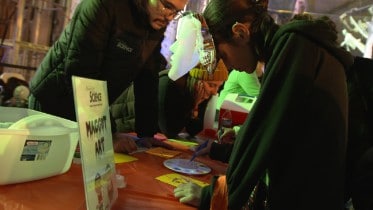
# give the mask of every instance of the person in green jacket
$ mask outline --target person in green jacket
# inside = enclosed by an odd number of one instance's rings
[[[260,87],[260,81],[257,72],[262,71],[257,69],[252,73],[249,73],[245,72],[234,69],[229,72],[229,73],[227,81],[225,82],[222,90],[220,91],[219,96],[216,107],[219,111],[224,101],[226,96],[231,93],[236,93],[239,95],[241,95],[253,97],[257,97],[259,93]],[[259,63],[257,68],[260,68],[264,65]]]
[[[248,117],[238,133],[229,158],[229,165],[225,176],[218,176],[211,180],[211,184],[202,188],[195,184],[189,183],[178,186],[174,191],[174,195],[182,202],[203,209],[218,210],[222,209],[237,210],[247,206],[250,195],[258,181],[264,176],[268,177],[268,196],[266,206],[272,210],[309,210],[313,209],[330,210],[344,210],[344,181],[348,118],[348,101],[345,71],[353,64],[353,55],[341,48],[337,40],[337,32],[327,19],[303,20],[294,20],[281,26],[277,25],[267,11],[268,0],[210,0],[203,14],[215,42],[218,56],[222,58],[228,69],[238,69],[249,73],[253,72],[258,61],[265,63],[266,67],[262,80],[259,96]]]
[[[106,81],[108,90],[109,104],[113,103],[118,96],[133,83],[134,84],[136,115],[136,132],[146,145],[162,143],[153,138],[157,130],[157,119],[158,73],[164,69],[166,62],[160,52],[161,45],[166,27],[170,21],[176,18],[185,7],[187,0],[84,0],[78,5],[70,22],[53,45],[39,66],[31,81],[30,87],[29,108],[72,120],[76,120],[75,114],[71,76],[77,76]],[[113,130],[114,148],[115,152],[131,152],[137,149],[135,142],[127,136]]]

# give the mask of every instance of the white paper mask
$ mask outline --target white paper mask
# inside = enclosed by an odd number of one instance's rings
[[[198,14],[189,13],[180,19],[179,22],[176,37],[176,41],[171,45],[170,49],[173,54],[170,60],[171,67],[168,76],[174,81],[183,76],[199,63],[203,64],[202,65],[208,72],[213,73],[216,66],[216,53],[212,37],[209,33],[207,26],[202,16]]]

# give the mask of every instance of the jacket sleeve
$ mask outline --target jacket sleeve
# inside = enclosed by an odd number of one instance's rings
[[[165,58],[160,54],[160,49],[161,41],[155,49],[154,52],[144,66],[146,67],[139,74],[134,81],[135,112],[135,131],[139,137],[153,137],[157,133],[158,129],[158,103],[159,81],[159,72],[165,68],[166,62]]]
[[[65,68],[65,72],[68,77],[66,77],[66,82],[70,83],[70,76],[73,75],[82,76],[92,78],[98,78],[104,57],[104,51],[108,42],[110,34],[110,28],[113,18],[111,14],[115,14],[109,9],[113,7],[108,6],[106,1],[82,1],[77,7],[73,17],[67,29],[64,31],[65,35],[64,37],[69,37],[68,40],[65,40],[67,49],[67,55],[65,55],[66,63]],[[63,47],[62,46],[53,46],[56,47]]]
[[[158,93],[158,75],[153,73],[148,70],[143,70],[136,78],[134,82],[135,107],[135,131],[139,137],[152,137],[156,134],[157,130],[158,116],[157,111],[158,113],[158,105],[157,101]]]
[[[211,180],[211,184],[206,186],[202,188],[201,195],[201,200],[199,205],[198,210],[209,210],[210,208],[210,204],[212,196],[213,196],[215,184],[217,179],[218,179],[218,176],[213,176]]]
[[[121,132],[135,132],[135,121],[134,100],[133,84],[130,84],[132,85],[125,90],[124,90],[122,94],[110,105],[110,111],[112,115],[113,120],[112,125],[116,126],[116,131]]]
[[[169,79],[167,74],[162,74],[159,78],[159,95],[158,99],[159,109],[158,113],[159,119],[158,123],[160,131],[169,138],[175,138],[178,134],[182,128],[182,122],[181,118],[185,118],[182,116],[183,110],[183,104],[178,97],[180,94],[177,93],[178,90],[175,84]],[[178,117],[180,121],[175,121]],[[177,113],[177,108],[178,106],[179,110]]]
[[[190,116],[190,112],[192,105],[192,100],[190,95],[186,93],[186,89],[185,86],[180,87],[172,80],[166,75],[161,75],[160,79],[159,102],[159,125],[160,131],[164,134],[169,138],[175,138],[182,130],[186,125],[188,121]],[[183,79],[184,77],[180,78]]]
[[[201,132],[203,130],[204,118],[205,113],[208,102],[208,100],[204,100],[198,107],[198,117],[194,119],[191,117],[189,117],[189,119],[185,126],[187,132],[188,132],[190,136],[194,136]]]

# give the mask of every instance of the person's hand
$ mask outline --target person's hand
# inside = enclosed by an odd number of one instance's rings
[[[208,141],[207,146],[203,148],[197,152],[196,153],[197,156],[201,156],[207,154],[209,154],[211,149],[211,146],[214,141],[212,140],[205,140]],[[198,147],[197,145],[196,149]]]
[[[226,144],[232,144],[234,141],[236,134],[235,135],[235,130],[232,128],[223,128],[223,130],[218,132],[218,139],[219,143]]]
[[[163,147],[167,149],[171,149],[171,150],[175,148],[169,144],[166,143],[162,141],[156,139],[152,137],[143,137],[138,140],[140,144],[148,148],[151,148],[153,146],[157,147],[158,146]]]
[[[134,139],[135,137],[133,138],[128,135],[129,134],[121,133],[118,132],[113,134],[113,142],[114,152],[121,153],[125,153],[127,154],[133,152],[137,150],[137,146]]]
[[[202,187],[192,182],[187,182],[189,183],[182,184],[178,186],[178,187],[174,189],[174,196],[179,199],[180,202],[186,204],[191,205],[197,207],[199,206],[201,198]]]

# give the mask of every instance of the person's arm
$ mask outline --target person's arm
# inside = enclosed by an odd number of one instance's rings
[[[140,137],[152,137],[156,134],[157,130],[158,116],[158,81],[158,75],[150,70],[146,69],[141,72],[136,78],[134,82],[135,107],[135,130],[139,138]]]
[[[82,1],[77,7],[70,23],[64,32],[66,40],[58,40],[61,42],[65,42],[68,49],[66,55],[60,59],[65,59],[65,72],[68,76],[66,78],[68,84],[71,83],[70,75],[82,76],[92,78],[97,78],[99,77],[105,52],[110,34],[109,32],[114,18],[111,14],[115,13],[110,10],[114,6],[107,5],[105,1]]]
[[[260,88],[260,83],[257,76],[255,72],[251,73],[251,74],[244,72],[240,72],[239,75],[240,79],[237,79],[237,81],[239,85],[246,94],[250,96],[258,96]]]
[[[215,175],[212,179],[211,184],[206,186],[202,188],[200,196],[200,202],[198,208],[198,210],[210,209],[211,197],[212,199],[213,194],[214,184],[217,178]]]
[[[190,136],[194,136],[201,132],[203,130],[203,126],[204,118],[205,113],[208,102],[208,100],[204,100],[201,104],[198,105],[198,116],[199,117],[195,118],[190,117],[188,122],[185,126],[186,130]]]
[[[188,94],[187,95],[183,85],[185,81],[182,81],[185,77],[178,79],[178,85],[173,81],[166,75],[162,75],[160,79],[159,87],[159,127],[162,133],[166,135],[169,138],[175,138],[185,126],[188,118],[191,115],[189,106],[192,107],[191,97]]]

